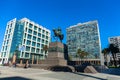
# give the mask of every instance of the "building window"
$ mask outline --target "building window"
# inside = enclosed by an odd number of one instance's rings
[[[9,25],[7,25],[8,27],[9,29]]]
[[[46,35],[48,35],[48,32],[46,32]]]
[[[41,37],[41,33],[38,33],[38,36]]]
[[[42,33],[45,33],[45,30],[42,30]]]
[[[37,26],[34,26],[34,30],[37,30]]]
[[[37,49],[36,52],[39,53],[40,49]]]
[[[25,28],[25,32],[27,32],[27,28]]]
[[[25,53],[25,57],[29,57],[29,53]]]
[[[46,41],[46,44],[48,44],[48,41]]]
[[[36,35],[37,35],[37,32],[35,30],[33,34]]]
[[[32,47],[31,52],[35,52],[35,48],[33,48]]]
[[[41,32],[41,28],[38,28],[38,32]]]
[[[10,38],[10,34],[8,34],[8,40]]]
[[[6,34],[8,34],[8,30],[7,29]]]
[[[7,39],[7,35],[5,35],[5,39]]]
[[[4,51],[4,47],[3,45],[2,51]]]
[[[40,38],[38,38],[37,41],[40,42]]]
[[[29,26],[31,29],[33,25],[30,23]]]
[[[32,36],[28,34],[28,37],[26,38],[31,39]]]
[[[37,47],[40,47],[40,45],[41,44],[37,43]]]
[[[26,46],[26,51],[30,51],[30,47]]]
[[[26,41],[25,40],[24,38],[24,45]]]
[[[9,40],[7,40],[7,45],[9,42]]]
[[[7,49],[7,45],[5,48],[5,52]]]
[[[30,45],[31,43],[31,41],[27,40],[27,45]]]
[[[48,39],[48,36],[46,36],[46,39]]]
[[[41,49],[41,53],[43,53],[43,49]]]
[[[6,52],[4,52],[4,57],[6,57]]]
[[[32,30],[30,29],[29,28],[28,33],[32,34]]]
[[[42,38],[45,38],[45,35],[42,35]]]
[[[11,33],[11,29],[10,28],[9,33]]]
[[[34,36],[33,35],[33,40],[36,41],[36,37]]]
[[[6,43],[6,41],[4,41],[4,46]]]
[[[12,27],[12,23],[11,22],[10,27]]]
[[[42,49],[44,46],[44,44],[42,44],[41,47]]]
[[[35,46],[37,44],[34,42],[32,42],[32,46]]]
[[[28,22],[26,22],[26,27],[28,24]]]
[[[26,38],[26,34],[25,32],[24,38]]]
[[[42,43],[44,43],[44,39],[42,39]]]

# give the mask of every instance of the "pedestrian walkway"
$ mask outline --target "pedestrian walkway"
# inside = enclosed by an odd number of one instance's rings
[[[54,72],[46,70],[40,69],[26,68],[28,69],[21,68],[5,67],[0,67],[1,74],[0,75],[0,80],[107,80],[108,77],[115,77],[115,75],[112,75],[100,73],[93,74],[87,73],[78,73],[62,72]],[[119,77],[120,78],[119,76],[116,77]]]

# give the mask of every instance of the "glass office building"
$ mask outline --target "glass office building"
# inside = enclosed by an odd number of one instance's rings
[[[75,60],[76,58],[76,54],[79,47],[82,51],[88,52],[89,54],[87,57],[87,59],[96,59],[100,60],[101,54],[101,49],[100,36],[98,26],[98,22],[96,21],[88,21],[90,22],[80,23],[76,25],[71,26],[68,28],[67,29],[67,37],[68,53],[71,57],[72,55],[72,60]]]
[[[23,62],[26,60],[30,60],[28,61],[34,63],[34,62],[39,59],[44,59],[44,54],[45,56],[43,49],[44,45],[45,45],[49,46],[50,38],[50,30],[49,30],[42,26],[26,18],[24,18],[20,20],[17,20],[16,18],[12,20],[7,23],[6,29],[3,42],[1,52],[1,63],[8,63],[8,61],[12,59],[14,53],[15,54],[16,52],[17,56],[17,61],[20,62],[20,61]]]

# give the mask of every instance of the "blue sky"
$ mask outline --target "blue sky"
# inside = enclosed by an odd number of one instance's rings
[[[2,46],[2,43],[6,27],[7,22],[12,19],[15,18],[20,19],[24,17],[26,17],[35,22],[51,30],[54,28],[56,28],[59,26],[61,27],[64,34],[66,35],[66,30],[66,28],[72,25],[74,25],[78,23],[81,23],[93,20],[98,20],[100,32],[101,42],[101,46],[102,48],[107,47],[108,43],[108,37],[116,36],[120,36],[120,0],[0,0],[0,50]],[[63,42],[66,43],[66,36],[65,37]]]

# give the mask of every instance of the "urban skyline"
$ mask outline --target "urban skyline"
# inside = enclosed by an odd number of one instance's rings
[[[101,43],[102,48],[106,47],[108,44],[108,37],[115,36],[119,36],[119,27],[120,11],[119,7],[120,7],[119,3],[120,1],[118,0],[97,0],[99,1],[94,0],[90,1],[90,0],[70,0],[72,1],[66,0],[50,0],[52,1],[46,0],[10,0],[12,1],[6,0],[1,0],[0,3],[1,6],[0,7],[1,11],[0,16],[1,14],[0,20],[1,24],[0,25],[1,30],[0,33],[1,34],[0,39],[0,49],[1,49],[4,35],[6,27],[6,23],[10,20],[14,18],[20,19],[21,18],[26,17],[33,21],[37,22],[37,23],[42,25],[46,27],[52,31],[52,29],[58,27],[59,25],[62,29],[65,35],[63,42],[66,43],[66,28],[77,23],[81,23],[94,20],[98,20],[99,24],[100,31]],[[116,29],[115,30],[115,31],[112,30]],[[53,33],[52,34],[53,36]]]

